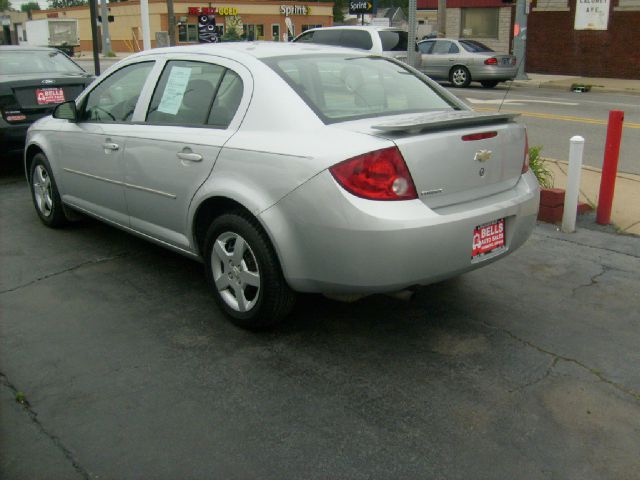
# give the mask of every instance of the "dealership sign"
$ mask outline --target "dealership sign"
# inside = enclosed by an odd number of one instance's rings
[[[370,14],[374,12],[374,6],[373,1],[363,1],[361,0],[357,1],[353,0],[349,2],[349,14],[353,15],[356,14]]]
[[[608,26],[609,13],[610,9],[610,0],[576,0],[576,9],[574,27],[575,30],[607,30]]]
[[[189,7],[188,10],[189,15],[209,15],[232,16],[237,16],[238,12],[237,8],[233,7]]]

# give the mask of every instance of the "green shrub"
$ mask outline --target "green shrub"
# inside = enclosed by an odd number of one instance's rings
[[[542,146],[534,146],[529,148],[529,166],[531,170],[535,175],[541,187],[546,188],[551,188],[553,185],[553,174],[545,165],[545,159],[540,156]]]

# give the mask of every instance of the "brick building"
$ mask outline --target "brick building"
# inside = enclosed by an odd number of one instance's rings
[[[479,41],[498,52],[511,53],[513,33],[513,6],[501,0],[447,0],[446,21],[446,38],[465,38]],[[438,0],[417,0],[417,7],[419,11],[437,11]]]
[[[557,74],[634,79],[640,79],[640,0],[534,0],[528,18],[527,55],[527,72]],[[580,16],[580,10],[586,11],[596,7],[603,10],[599,20],[592,24],[576,21],[576,12]]]

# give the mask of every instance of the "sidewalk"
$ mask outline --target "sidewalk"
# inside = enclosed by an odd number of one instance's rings
[[[609,92],[633,94],[640,95],[640,80],[588,77],[561,75],[554,75],[527,73],[529,80],[513,80],[513,87],[523,86],[560,89],[570,91],[573,84],[590,85],[592,92]]]
[[[620,233],[640,235],[640,175],[636,175],[624,173],[618,173],[616,183],[612,209],[611,220],[616,229]],[[580,193],[580,200],[587,203],[596,208],[598,201],[601,173],[601,169],[584,165],[581,172]],[[553,174],[553,187],[565,189],[567,183],[568,161],[545,159],[545,165]]]

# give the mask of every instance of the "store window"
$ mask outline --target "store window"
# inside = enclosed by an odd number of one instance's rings
[[[182,43],[198,43],[198,28],[197,24],[180,24],[178,27],[178,41]]]
[[[272,40],[275,41],[280,41],[280,25],[278,24],[272,24]]]
[[[460,37],[498,38],[499,8],[462,8],[461,29]]]
[[[264,40],[264,24],[243,24],[243,34],[245,39],[250,41],[257,40]]]

